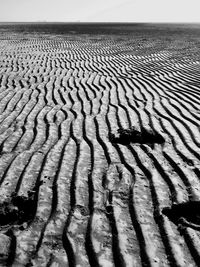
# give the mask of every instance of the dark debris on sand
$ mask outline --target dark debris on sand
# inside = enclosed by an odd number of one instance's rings
[[[10,224],[15,224],[19,225],[25,222],[26,222],[30,221],[33,216],[33,213],[35,209],[34,197],[32,196],[27,197],[23,196],[13,196],[11,199],[4,202],[0,204],[0,225],[2,226]]]
[[[13,193],[10,198],[0,204],[0,226],[4,226],[9,225],[9,226],[16,225],[21,225],[24,223],[29,223],[34,217],[36,211],[37,205],[37,192],[39,187],[42,183],[41,181],[38,185],[33,188],[33,190],[28,192],[28,196],[20,196]]]
[[[162,144],[166,141],[165,140],[162,135],[152,130],[150,131],[145,130],[147,129],[141,128],[141,131],[138,131],[133,128],[133,127],[129,129],[120,128],[117,132],[119,133],[117,135],[111,134],[109,135],[109,139],[111,143],[118,143],[124,145],[129,145],[130,143],[149,144],[151,145],[156,143],[158,144]]]
[[[177,204],[173,204],[172,207],[168,208],[170,207],[163,208],[162,213],[166,216],[175,224],[179,227],[179,230],[183,230],[186,227],[190,227],[196,230],[200,231],[200,201],[191,201],[189,202]]]

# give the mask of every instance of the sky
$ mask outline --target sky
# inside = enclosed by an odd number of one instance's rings
[[[52,22],[119,22],[200,22],[199,0],[0,0],[0,22],[10,21],[14,21],[18,22],[22,21],[33,22],[43,21]]]

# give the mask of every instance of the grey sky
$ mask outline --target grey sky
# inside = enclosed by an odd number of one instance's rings
[[[107,22],[200,22],[199,5],[199,0],[123,0],[46,0],[0,0],[0,21],[59,21],[68,22],[72,21]]]

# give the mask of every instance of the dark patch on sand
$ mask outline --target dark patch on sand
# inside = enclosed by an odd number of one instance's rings
[[[156,143],[161,144],[165,142],[165,140],[162,135],[152,130],[150,131],[145,130],[147,129],[141,128],[141,131],[138,131],[133,128],[133,127],[129,129],[120,128],[117,132],[119,133],[117,135],[111,134],[110,133],[109,138],[110,142],[114,143],[118,143],[124,145],[129,145],[130,143],[149,144],[151,145]]]
[[[34,217],[35,205],[33,196],[29,197],[21,196],[15,196],[10,200],[6,201],[0,204],[0,225],[3,226],[9,224],[21,224],[29,221]]]
[[[34,217],[36,211],[37,205],[37,198],[39,186],[43,183],[39,181],[39,184],[35,186],[32,190],[28,192],[28,196],[20,196],[13,193],[10,198],[0,204],[0,226],[4,226],[9,225],[9,226],[16,225],[21,225],[24,223],[29,223]]]
[[[199,230],[200,232],[200,201],[192,201],[190,202],[183,203],[179,204],[173,204],[171,208],[169,208],[167,207],[162,210],[162,213],[168,217],[172,222],[178,226],[181,231],[184,227],[190,227],[196,230]]]

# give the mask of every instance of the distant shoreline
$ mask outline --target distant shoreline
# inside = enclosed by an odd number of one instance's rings
[[[0,21],[0,25],[8,25],[19,24],[17,25],[26,24],[35,24],[33,25],[41,24],[54,24],[63,25],[61,24],[70,25],[74,24],[79,25],[77,24],[85,25],[91,24],[90,25],[96,24],[103,25],[111,25],[109,24],[118,25],[147,25],[145,24],[153,25],[151,24],[160,25],[196,25],[200,26],[200,22],[83,22],[79,21],[75,22],[62,22],[47,21],[49,22],[44,21],[26,22],[22,21],[18,22],[12,21],[4,22],[6,21]]]
[[[156,23],[148,22],[150,23],[138,22],[140,23],[132,22],[122,22],[124,23],[116,22],[55,22],[0,22],[0,29],[4,32],[10,32],[28,34],[28,33],[49,34],[73,34],[91,34],[98,35],[104,34],[114,35],[134,34],[141,34],[141,33],[149,35],[150,33],[158,34],[166,35],[166,32],[171,32],[171,34],[186,34],[186,33],[190,34],[191,31],[199,35],[200,27],[200,23]]]

